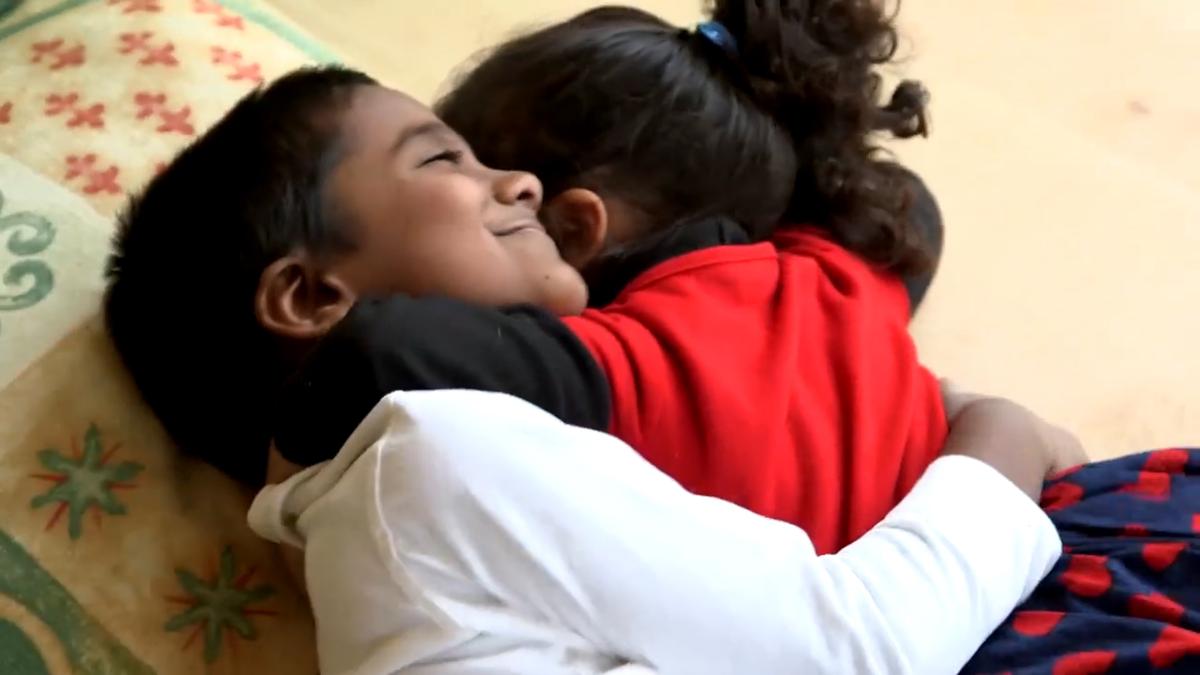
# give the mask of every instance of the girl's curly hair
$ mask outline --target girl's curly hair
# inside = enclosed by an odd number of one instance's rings
[[[898,45],[893,13],[876,0],[716,0],[709,10],[718,30],[682,30],[640,9],[605,6],[500,45],[469,71],[435,108],[444,119],[463,134],[486,165],[531,170],[544,180],[547,196],[572,187],[586,187],[623,200],[641,212],[656,233],[705,217],[722,216],[736,220],[756,239],[766,238],[780,222],[812,224],[827,230],[836,241],[869,260],[903,274],[919,274],[932,267],[935,245],[924,240],[910,216],[913,200],[910,175],[875,146],[875,132],[887,131],[900,138],[925,134],[927,93],[919,83],[906,81],[882,105],[879,66],[893,59]]]

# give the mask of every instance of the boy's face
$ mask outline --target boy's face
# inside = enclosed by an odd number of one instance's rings
[[[486,305],[535,304],[562,315],[580,313],[586,303],[587,289],[578,273],[565,263],[537,217],[542,198],[542,186],[532,174],[497,171],[480,165],[465,142],[422,105],[402,93],[381,87],[359,87],[341,122],[341,154],[326,183],[328,202],[348,223],[356,248],[330,266],[357,295],[399,293],[417,296],[435,294]]]

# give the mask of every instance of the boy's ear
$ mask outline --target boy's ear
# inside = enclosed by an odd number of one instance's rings
[[[266,268],[260,277],[255,299],[255,313],[260,324],[269,331],[284,337],[303,340],[319,338],[333,328],[349,311],[358,298],[354,291],[336,276],[322,269],[303,256],[290,255],[277,260]]]
[[[542,212],[548,229],[559,246],[561,256],[570,266],[580,269],[587,267],[603,250],[608,240],[609,224],[607,209],[601,197],[593,191],[582,188],[572,188],[562,192],[543,205]]]

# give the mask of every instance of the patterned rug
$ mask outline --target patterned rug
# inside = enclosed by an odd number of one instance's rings
[[[243,524],[248,495],[212,470],[180,457],[140,399],[117,359],[97,315],[112,220],[125,198],[243,94],[264,81],[303,63],[328,60],[330,55],[263,3],[252,0],[0,0],[0,412],[0,674],[315,673],[311,621],[306,606],[284,572],[274,549],[257,540]]]

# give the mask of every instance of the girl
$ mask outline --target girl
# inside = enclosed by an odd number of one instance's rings
[[[574,188],[589,187],[625,217],[623,230],[613,218],[601,251],[580,266],[602,302],[613,296],[602,289],[623,285],[620,270],[643,247],[693,226],[696,219],[721,214],[740,224],[751,238],[773,240],[783,271],[788,255],[808,256],[821,270],[797,306],[798,337],[820,332],[827,343],[807,351],[776,350],[775,376],[799,378],[796,398],[828,416],[838,440],[825,448],[822,470],[841,447],[848,470],[820,475],[844,491],[838,508],[852,514],[891,486],[902,491],[908,480],[892,481],[890,460],[905,455],[918,467],[927,456],[919,439],[903,439],[904,423],[940,416],[936,400],[911,400],[893,377],[912,361],[912,353],[891,352],[891,361],[870,358],[887,343],[887,333],[877,328],[855,345],[853,327],[831,308],[862,303],[863,293],[827,294],[823,285],[885,288],[887,278],[842,272],[851,265],[839,248],[804,247],[815,239],[794,233],[796,222],[814,225],[841,247],[914,283],[937,249],[938,238],[919,226],[931,219],[910,207],[909,180],[870,146],[870,130],[884,127],[902,136],[925,132],[921,88],[903,83],[888,106],[876,108],[879,80],[873,69],[893,56],[897,39],[889,16],[871,1],[716,1],[711,23],[687,32],[637,10],[607,7],[499,46],[438,105],[442,116],[465,135],[484,162],[533,170],[545,181],[549,195],[569,195]],[[1070,550],[1034,596],[980,651],[965,672],[1200,672],[1200,543],[1200,451],[1171,449],[1094,464],[1049,483],[1042,501]],[[743,495],[680,467],[679,459],[745,433],[734,468],[770,465],[755,424],[817,424],[793,408],[780,415],[777,399],[762,396],[740,410],[735,395],[747,363],[721,353],[754,347],[757,330],[780,330],[778,324],[743,322],[727,330],[712,350],[724,370],[707,382],[726,396],[694,410],[704,430],[660,455],[657,430],[614,426],[654,461],[693,486],[761,508],[763,493],[789,494],[768,470]],[[647,376],[652,346],[639,351],[596,350],[614,382],[614,404],[638,399],[617,384],[630,379],[648,396],[671,398]],[[675,304],[658,335],[712,330]],[[835,371],[848,359],[844,378],[821,382],[796,359],[801,356]],[[697,303],[700,312],[719,304],[723,293],[743,290],[744,278],[733,278]],[[630,284],[613,309],[626,321],[640,284],[654,283],[645,277]],[[694,385],[699,377],[692,372],[671,381],[674,386]],[[590,345],[605,344],[588,327],[577,328]],[[870,421],[885,421],[888,432],[872,439]],[[878,484],[856,479],[854,471],[877,472]],[[800,517],[813,534],[823,533],[822,523]],[[810,442],[801,453],[817,453],[823,446]],[[917,199],[916,210],[931,209],[932,201]],[[885,389],[876,400],[859,392]],[[723,425],[737,428],[722,440]],[[828,399],[814,393],[824,383]]]
[[[715,3],[710,21],[693,30],[681,29],[634,7],[603,7],[497,47],[435,107],[440,117],[466,137],[482,163],[531,171],[541,178],[550,197],[581,186],[596,190],[608,205],[620,204],[622,219],[611,218],[605,254],[590,262],[593,306],[607,305],[620,287],[619,279],[600,285],[595,277],[632,248],[650,248],[656,243],[648,234],[683,228],[698,218],[720,215],[731,219],[755,241],[768,238],[780,222],[820,227],[844,248],[909,280],[915,307],[941,250],[940,217],[930,194],[900,166],[880,157],[871,132],[886,131],[899,138],[926,134],[926,92],[918,82],[903,81],[884,108],[877,105],[882,83],[877,68],[894,57],[898,33],[880,3],[838,0],[722,1]]]

